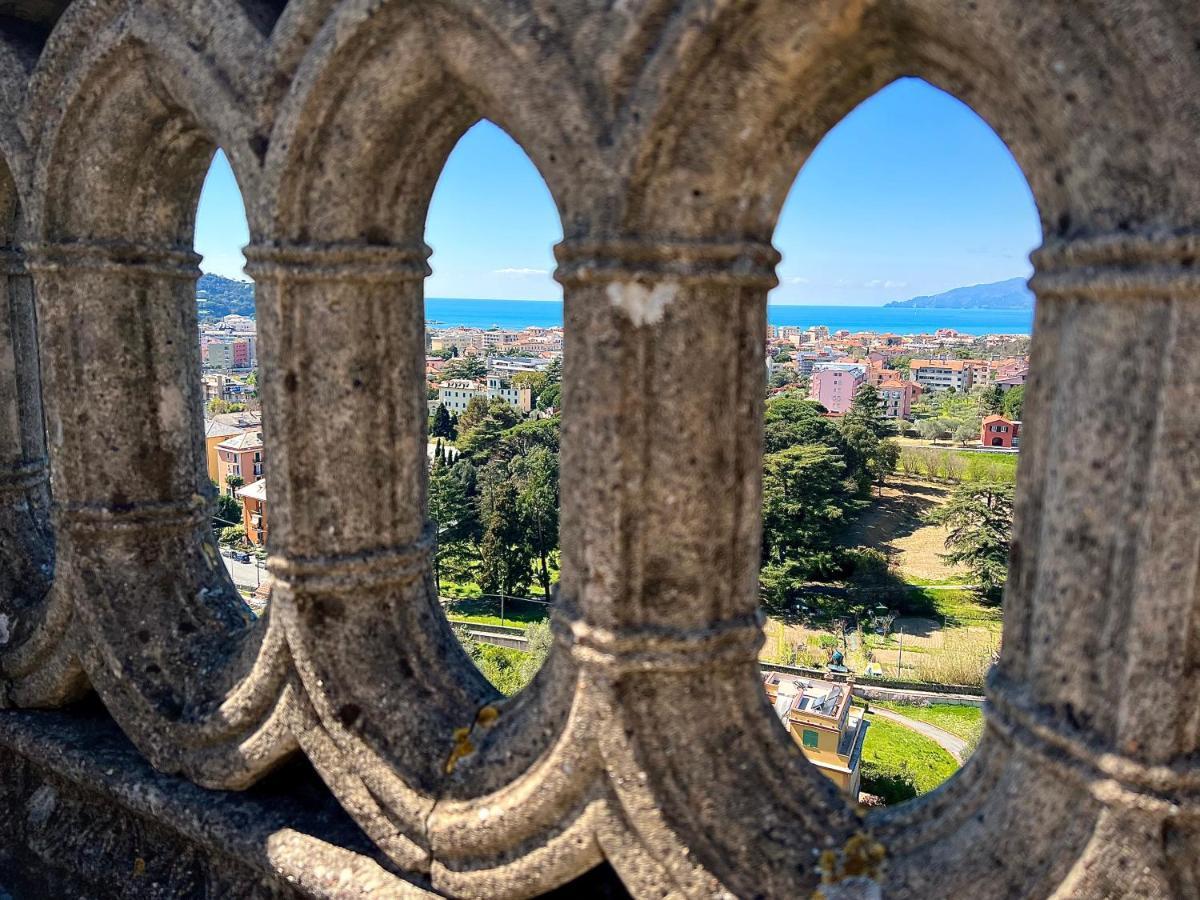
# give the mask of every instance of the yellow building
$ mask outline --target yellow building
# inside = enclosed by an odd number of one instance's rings
[[[763,672],[764,688],[776,714],[809,760],[854,800],[858,798],[862,747],[869,724],[860,712],[851,706],[851,685],[774,672]]]

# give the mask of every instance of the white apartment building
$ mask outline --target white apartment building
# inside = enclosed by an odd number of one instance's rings
[[[551,360],[539,358],[513,357],[489,357],[487,361],[488,371],[502,376],[515,374],[523,372],[536,372],[543,371],[549,367]]]
[[[468,379],[452,379],[439,385],[439,401],[449,412],[458,413],[465,411],[471,399],[477,396],[487,396],[487,390],[486,386],[476,381]]]
[[[497,374],[487,376],[486,384],[468,379],[452,379],[439,386],[438,395],[438,402],[446,407],[449,412],[459,414],[465,411],[471,400],[476,397],[482,397],[489,401],[496,399],[501,399],[522,413],[528,413],[532,408],[532,393],[530,389],[514,387],[509,379]]]
[[[522,413],[528,413],[532,408],[532,391],[529,387],[521,388],[513,386],[510,380],[497,375],[489,375],[487,379],[487,395],[489,400],[496,399],[502,399]]]
[[[962,360],[914,360],[909,363],[910,377],[925,389],[935,391],[953,388],[960,392],[969,391],[973,383],[973,363]]]

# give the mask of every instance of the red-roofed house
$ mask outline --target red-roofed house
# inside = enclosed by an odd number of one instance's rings
[[[999,415],[986,416],[982,421],[980,442],[985,447],[1018,448],[1021,422],[1011,420]]]

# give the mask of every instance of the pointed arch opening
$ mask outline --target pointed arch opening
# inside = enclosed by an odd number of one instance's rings
[[[243,197],[225,151],[215,150],[197,205],[194,246],[202,273],[195,286],[202,374],[200,379],[204,405],[204,437],[206,470],[216,498],[212,524],[224,564],[235,586],[255,613],[261,613],[269,597],[270,585],[266,564],[271,517],[266,488],[268,451],[263,426],[259,384],[258,347],[254,283],[246,276],[243,249],[250,239]]]
[[[892,805],[934,789],[964,763],[983,735],[982,688],[1002,645],[1002,596],[1007,570],[1026,379],[1029,375],[1034,309],[1028,254],[1041,242],[1041,226],[1029,186],[1005,144],[971,108],[924,81],[906,77],[878,91],[833,127],[804,163],[778,219],[774,242],[782,254],[779,285],[768,298],[764,429],[762,601],[767,620],[763,660],[765,690],[775,713],[804,755],[853,801]]]
[[[525,152],[499,127],[484,119],[466,131],[448,157],[430,202],[425,237],[433,252],[425,299],[430,458],[428,506],[439,535],[435,574],[445,612],[472,661],[503,694],[514,694],[531,681],[550,650],[549,619],[559,575],[559,438],[563,342],[561,288],[553,279],[553,246],[562,238],[562,227],[548,187]]]
[[[226,111],[209,108],[224,96],[221,80],[203,65],[185,80],[171,62],[137,40],[122,39],[84,65],[90,66],[87,91],[66,95],[42,139],[45,198],[31,261],[37,285],[40,340],[45,355],[46,419],[61,548],[72,555],[55,575],[55,592],[71,602],[72,616],[89,635],[77,651],[86,675],[122,728],[155,765],[214,787],[246,787],[291,752],[293,738],[269,726],[282,692],[281,644],[267,617],[255,617],[221,561],[211,519],[214,496],[206,465],[196,285],[199,257],[192,249],[198,201],[223,127],[231,125]],[[220,139],[237,156],[238,138]]]

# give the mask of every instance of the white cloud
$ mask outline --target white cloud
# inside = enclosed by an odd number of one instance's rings
[[[878,288],[893,289],[902,288],[907,286],[907,282],[881,279],[874,279],[864,283],[862,287],[874,289]]]
[[[548,270],[544,269],[525,267],[506,267],[494,271],[493,274],[514,277],[545,276],[549,274]]]
[[[799,276],[795,276],[793,277],[789,277],[785,279],[786,283],[798,285],[806,285],[812,283],[810,278]]]

